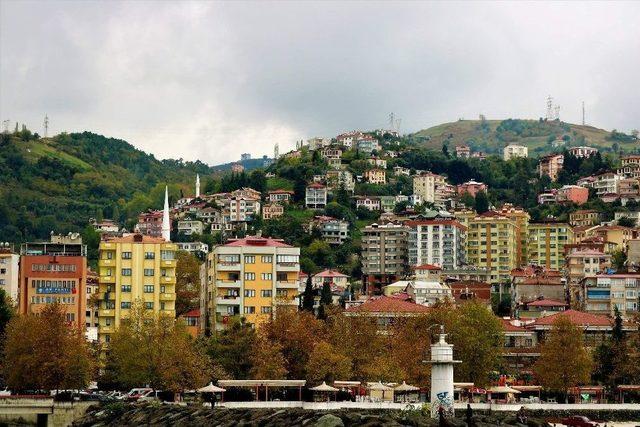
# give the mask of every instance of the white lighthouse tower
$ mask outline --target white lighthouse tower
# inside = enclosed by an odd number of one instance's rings
[[[170,242],[170,236],[171,228],[169,211],[168,192],[168,188],[166,185],[165,190],[165,196],[163,213],[162,228],[162,237],[165,241]]]
[[[453,371],[453,364],[462,362],[453,360],[453,345],[449,344],[445,341],[444,326],[441,326],[441,331],[438,342],[431,345],[431,359],[427,362],[432,364],[431,375],[431,414],[432,418],[438,418],[441,406],[444,412],[444,417],[454,417],[454,406],[453,402],[454,396]]]
[[[198,173],[196,177],[195,192],[195,198],[199,198],[200,196],[200,180],[199,175]]]

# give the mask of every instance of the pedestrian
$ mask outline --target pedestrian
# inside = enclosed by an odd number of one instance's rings
[[[440,427],[444,427],[447,425],[445,420],[444,413],[444,409],[442,405],[438,408],[439,421],[439,425]]]
[[[468,402],[466,410],[466,421],[468,426],[472,426],[473,424],[473,411],[470,404]]]

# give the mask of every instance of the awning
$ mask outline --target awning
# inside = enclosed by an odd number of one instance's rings
[[[392,388],[385,385],[380,382],[377,382],[369,384],[368,383],[367,387],[369,390],[386,391],[390,391],[394,390]]]
[[[215,393],[222,392],[226,391],[226,389],[218,387],[214,385],[210,382],[208,385],[197,390],[198,392],[203,393]]]
[[[493,393],[505,393],[518,394],[521,392],[513,388],[506,386],[494,386],[496,387],[491,387],[488,391],[488,392]]]
[[[543,388],[540,386],[531,385],[525,386],[515,386],[515,385],[511,387],[521,392],[539,391]]]
[[[361,382],[359,381],[334,381],[333,385],[336,387],[357,387],[361,385]]]
[[[402,392],[419,391],[420,389],[421,388],[412,385],[408,385],[404,380],[402,383],[393,389],[397,392]]]
[[[264,386],[271,387],[302,387],[306,385],[306,380],[219,380],[217,385],[224,387],[260,387]]]
[[[323,383],[317,386],[313,387],[312,386],[309,390],[320,392],[335,392],[339,391],[339,389],[328,385],[323,380]]]

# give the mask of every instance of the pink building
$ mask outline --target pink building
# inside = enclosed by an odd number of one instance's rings
[[[486,184],[478,182],[472,180],[456,186],[456,191],[459,196],[461,196],[465,193],[469,193],[471,196],[475,197],[478,192],[484,191],[486,192],[488,188]]]
[[[588,200],[589,190],[587,188],[575,185],[567,185],[557,190],[556,201],[559,203],[567,203],[571,202],[580,205],[585,204]]]

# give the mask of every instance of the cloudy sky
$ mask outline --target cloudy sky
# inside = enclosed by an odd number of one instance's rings
[[[573,122],[581,121],[581,102],[585,101],[588,123],[607,129],[629,130],[640,127],[640,2],[616,3],[404,2],[200,2],[28,1],[0,0],[0,118],[24,123],[41,134],[44,115],[50,116],[50,132],[89,130],[123,139],[161,158],[199,159],[214,164],[235,160],[243,151],[258,155],[273,153],[273,143],[280,142],[281,152],[294,146],[296,140],[313,136],[333,136],[344,130],[385,127],[390,112],[401,118],[401,132],[411,132],[443,122],[485,114],[488,118],[537,118],[545,114],[545,99],[550,93],[561,107],[561,119]]]

